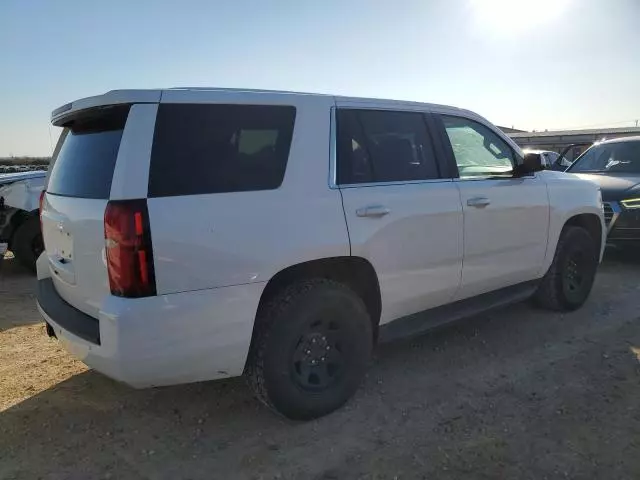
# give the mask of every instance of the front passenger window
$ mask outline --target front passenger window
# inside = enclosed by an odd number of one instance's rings
[[[441,118],[450,142],[458,169],[460,178],[470,177],[503,176],[511,177],[515,163],[512,149],[494,132],[480,123],[466,118],[442,115]]]

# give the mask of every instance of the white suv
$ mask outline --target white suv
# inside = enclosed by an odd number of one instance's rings
[[[45,251],[38,260],[38,304],[50,335],[55,335],[68,350],[98,371],[139,388],[246,375],[260,400],[289,418],[309,419],[337,409],[354,393],[369,364],[374,344],[379,340],[417,333],[444,322],[532,296],[543,306],[564,310],[579,308],[589,295],[604,244],[603,212],[599,188],[589,181],[526,164],[517,145],[482,117],[466,110],[436,105],[311,94],[215,89],[173,89],[146,91],[116,91],[67,104],[53,112],[52,124],[65,127],[54,156],[41,207]]]

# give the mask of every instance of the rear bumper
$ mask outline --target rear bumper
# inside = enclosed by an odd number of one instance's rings
[[[100,345],[100,341],[99,320],[86,314],[73,307],[62,299],[55,289],[53,282],[51,278],[46,278],[38,281],[37,290],[37,300],[40,311],[49,318],[55,318],[62,328],[76,336],[88,342],[96,345]]]
[[[126,299],[108,296],[102,304],[97,319],[81,312],[60,298],[49,277],[38,281],[38,309],[65,349],[90,367],[108,376],[137,388],[185,383],[231,377],[242,374],[249,349],[255,315],[264,284],[260,283],[136,299]]]

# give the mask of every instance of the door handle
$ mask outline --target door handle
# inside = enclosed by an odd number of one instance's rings
[[[359,217],[381,217],[386,215],[390,213],[390,209],[380,205],[375,205],[373,206],[369,206],[360,208],[356,210],[356,215]]]
[[[475,197],[467,200],[467,205],[470,206],[478,208],[483,208],[487,206],[491,203],[489,199],[485,197]]]

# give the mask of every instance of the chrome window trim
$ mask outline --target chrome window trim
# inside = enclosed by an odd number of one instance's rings
[[[475,181],[496,180],[500,181],[507,180],[518,180],[535,179],[539,178],[536,171],[533,174],[516,177],[512,176],[490,176],[478,176],[458,177],[453,179],[454,181],[459,182]]]
[[[346,184],[338,186],[337,188],[344,189],[350,188],[371,187],[385,186],[408,185],[424,184],[441,183],[451,183],[455,179],[447,178],[442,178],[438,179],[431,179],[419,180],[401,181],[379,182],[356,183],[354,184]]]
[[[336,115],[337,107],[331,107],[330,120],[330,154],[329,177],[329,187],[332,189],[338,189],[340,188],[337,183],[337,175],[336,171],[337,167],[337,136]]]

